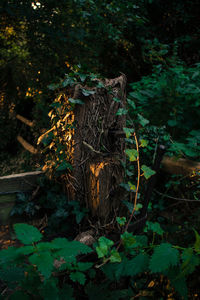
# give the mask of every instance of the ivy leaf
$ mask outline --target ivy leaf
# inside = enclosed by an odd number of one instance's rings
[[[126,149],[125,152],[129,158],[130,161],[136,161],[138,156],[138,154],[137,150],[133,149]]]
[[[121,226],[124,226],[125,225],[127,220],[126,221],[126,217],[116,217],[116,219],[117,223]]]
[[[147,166],[146,165],[142,165],[142,167],[141,168],[144,173],[143,173],[145,178],[148,179],[152,176],[156,174],[156,172]]]
[[[144,127],[148,124],[149,124],[149,120],[145,119],[142,115],[138,114],[139,123]]]
[[[88,90],[84,89],[82,89],[82,92],[84,96],[87,96],[95,94],[95,91]]]
[[[148,142],[148,141],[143,139],[140,140],[141,145],[140,143],[141,147],[145,148],[146,146],[147,148]]]
[[[68,101],[73,104],[84,104],[84,102],[79,99],[77,99],[69,98]]]
[[[27,224],[23,224],[19,223],[14,225],[14,229],[17,237],[23,244],[32,244],[32,243],[40,241],[42,239],[42,235],[39,230],[35,227]]]
[[[128,110],[123,108],[119,108],[116,114],[117,116],[126,115],[128,112]]]
[[[63,171],[68,169],[72,170],[72,166],[69,162],[65,161],[64,161],[55,169],[58,171]]]
[[[72,281],[80,283],[82,285],[84,285],[86,280],[85,274],[81,272],[77,272],[79,271],[70,273],[70,278]]]
[[[162,272],[168,269],[172,266],[176,266],[178,264],[179,260],[179,253],[177,249],[173,248],[171,244],[167,243],[163,243],[155,248],[152,256],[150,261],[150,265],[149,266],[152,273]]]
[[[129,138],[132,134],[133,132],[134,134],[134,129],[132,128],[125,128],[127,127],[123,128],[124,133],[125,131],[126,137],[127,138]]]
[[[44,251],[46,252],[36,253],[35,253],[29,257],[29,260],[32,264],[37,266],[39,272],[43,275],[45,279],[48,279],[51,275],[51,273],[54,267],[53,262],[54,264],[54,259],[51,255],[49,251]]]

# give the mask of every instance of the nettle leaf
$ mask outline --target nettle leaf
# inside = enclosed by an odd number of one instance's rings
[[[39,230],[35,227],[27,224],[21,224],[19,223],[14,225],[14,229],[18,240],[19,239],[23,244],[32,244],[32,243],[40,241],[42,239],[42,235]]]
[[[173,266],[176,266],[179,262],[179,253],[177,249],[173,248],[171,244],[167,243],[164,243],[160,245],[155,247],[153,254],[150,261],[150,265],[149,266],[152,273],[162,272],[169,268]]]
[[[69,284],[65,284],[63,288],[61,289],[60,290],[59,296],[59,300],[75,300],[75,298],[73,296],[73,289]]]
[[[112,246],[114,243],[114,242],[104,237],[100,237],[98,241],[98,245],[100,245],[96,247],[96,251],[98,255],[98,258],[102,258],[108,254],[109,250]]]
[[[95,91],[87,90],[82,88],[82,92],[84,96],[87,96],[95,94]]]
[[[86,280],[86,277],[84,273],[80,272],[73,272],[71,273],[70,274],[70,278],[72,281],[80,283],[82,285],[84,285]]]
[[[183,252],[181,256],[183,262],[181,266],[182,272],[181,270],[181,274],[185,276],[194,272],[195,268],[200,264],[200,258],[196,255],[194,253],[192,248],[186,248]]]
[[[68,101],[73,104],[84,104],[84,102],[82,100],[78,99],[69,98]]]
[[[17,291],[13,293],[9,298],[11,300],[20,300],[18,299],[23,300],[30,300],[31,298],[26,294],[22,291]]]
[[[141,168],[144,173],[143,173],[145,178],[148,179],[152,176],[156,174],[156,172],[147,166],[146,165],[142,165],[142,167]]]
[[[45,279],[48,279],[51,275],[52,270],[54,269],[54,264],[53,266],[54,260],[54,259],[49,251],[43,251],[45,252],[35,253],[29,257],[29,260],[32,264],[37,266],[39,272],[43,275]]]
[[[12,262],[10,261],[14,261],[20,257],[19,253],[15,250],[18,250],[14,247],[10,247],[7,249],[0,250],[0,266],[2,263],[2,265]]]
[[[138,156],[138,154],[137,150],[133,149],[126,149],[125,152],[129,158],[130,161],[136,161]]]
[[[76,256],[82,254],[86,254],[92,252],[92,250],[89,246],[85,245],[84,244],[77,241],[68,241],[67,239],[63,238],[58,238],[54,240],[53,239],[52,243],[55,248],[56,246],[58,250],[56,253],[57,257],[63,257],[63,259],[70,263],[75,263],[76,261]]]
[[[116,114],[117,116],[126,115],[128,112],[128,110],[123,108],[119,108]]]
[[[42,299],[55,300],[60,300],[59,295],[59,290],[57,284],[57,279],[53,278],[50,278],[52,279],[48,280],[45,282],[44,283],[40,292],[40,293],[42,297]]]
[[[125,268],[124,267],[123,275],[128,276],[134,276],[147,270],[149,261],[149,256],[146,254],[141,253],[132,259],[128,260],[128,261]]]
[[[93,263],[85,262],[78,262],[77,265],[78,270],[84,272],[82,271],[86,271],[90,269],[91,267],[92,269]]]
[[[142,115],[138,114],[138,119],[140,124],[144,127],[148,124],[149,124],[149,120],[145,119]]]
[[[153,222],[147,221],[146,224],[146,229],[145,227],[144,232],[146,232],[150,230],[159,235],[163,235],[164,231],[161,227],[159,223],[157,222]]]

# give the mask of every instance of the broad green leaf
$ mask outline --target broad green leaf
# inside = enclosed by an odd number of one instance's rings
[[[75,300],[75,298],[73,296],[73,291],[74,291],[72,287],[68,284],[65,284],[61,290],[60,288],[59,299],[60,300]]]
[[[93,263],[85,262],[78,262],[77,264],[77,268],[78,270],[83,272],[89,270],[91,267],[92,269]]]
[[[35,253],[29,257],[29,260],[32,264],[37,266],[39,272],[43,275],[45,279],[48,279],[51,275],[52,270],[54,269],[54,264],[53,266],[54,260],[54,259],[51,255],[49,251],[45,251],[43,252]]]
[[[23,300],[31,300],[31,296],[30,298],[25,292],[21,291],[17,291],[13,293],[9,298],[11,300],[20,300],[18,299]]]
[[[117,223],[121,226],[124,226],[125,225],[127,220],[126,221],[126,217],[116,217],[116,219]]]
[[[80,283],[82,285],[84,285],[86,280],[85,274],[81,272],[77,272],[79,271],[70,273],[70,278],[72,281]]]
[[[136,161],[138,156],[138,154],[137,150],[133,149],[126,149],[125,152],[129,158],[130,161]]]
[[[16,260],[20,257],[20,253],[18,253],[16,247],[10,247],[7,249],[0,250],[0,265],[8,264],[9,263]]]
[[[32,243],[40,241],[42,239],[42,235],[39,230],[35,227],[27,224],[21,224],[19,223],[14,225],[14,229],[18,240],[19,239],[23,244],[32,244]]]
[[[57,280],[53,278],[51,278],[51,279],[44,282],[41,290],[40,293],[42,297],[42,299],[47,300],[60,300],[59,296],[59,292]]]
[[[98,246],[96,247],[96,251],[98,255],[99,258],[102,258],[108,254],[109,250],[112,246],[114,243],[114,242],[104,237],[100,237],[98,241]]]
[[[125,248],[129,248],[133,246],[136,242],[135,238],[132,233],[126,232],[124,232],[121,236],[122,241]]]
[[[160,245],[155,247],[154,250],[153,254],[150,260],[150,264],[149,266],[152,273],[162,272],[168,269],[173,266],[175,266],[178,264],[179,260],[179,253],[177,249],[173,248],[171,244],[167,243],[164,243]]]
[[[158,222],[153,222],[147,221],[146,224],[146,229],[145,227],[144,232],[146,232],[150,230],[157,234],[162,236],[164,232],[164,230],[163,230]]]
[[[156,172],[147,166],[146,165],[142,165],[142,167],[141,168],[144,173],[143,173],[145,178],[148,179],[152,176],[156,174]]]
[[[110,259],[109,257],[111,263],[120,263],[121,261],[121,257],[118,251],[116,250],[112,250],[111,253]]]
[[[147,270],[149,261],[149,258],[147,254],[140,253],[135,257],[128,261],[124,270],[123,273],[126,276],[134,276]]]

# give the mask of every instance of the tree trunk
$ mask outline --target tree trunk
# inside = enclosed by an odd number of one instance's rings
[[[73,98],[84,100],[84,105],[77,105],[74,111],[74,118],[75,128],[73,134],[73,169],[71,187],[68,186],[68,192],[74,199],[85,203],[91,210],[93,214],[105,220],[118,206],[121,195],[119,184],[123,181],[124,171],[120,161],[125,159],[124,149],[125,149],[125,139],[116,133],[122,132],[126,124],[126,119],[125,114],[120,115],[116,115],[119,108],[125,108],[126,98],[125,85],[126,87],[126,78],[124,74],[119,77],[114,79],[102,81],[104,88],[93,88],[83,87],[95,93],[83,98],[82,91],[83,86],[77,85],[74,90]]]

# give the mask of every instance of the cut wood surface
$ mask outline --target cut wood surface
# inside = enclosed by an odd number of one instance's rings
[[[35,171],[33,172],[29,172],[11,175],[0,177],[0,194],[13,193],[19,192],[23,192],[30,191],[35,189],[37,185],[37,180],[40,175],[44,173],[41,171]]]
[[[200,162],[192,161],[187,159],[181,158],[178,159],[174,157],[171,157],[165,156],[162,161],[162,163],[164,171],[165,171],[171,174],[184,175],[190,175],[194,174],[195,175],[200,176]]]
[[[38,152],[38,151],[35,147],[30,144],[19,135],[17,137],[18,142],[27,150],[33,154],[37,154]]]

